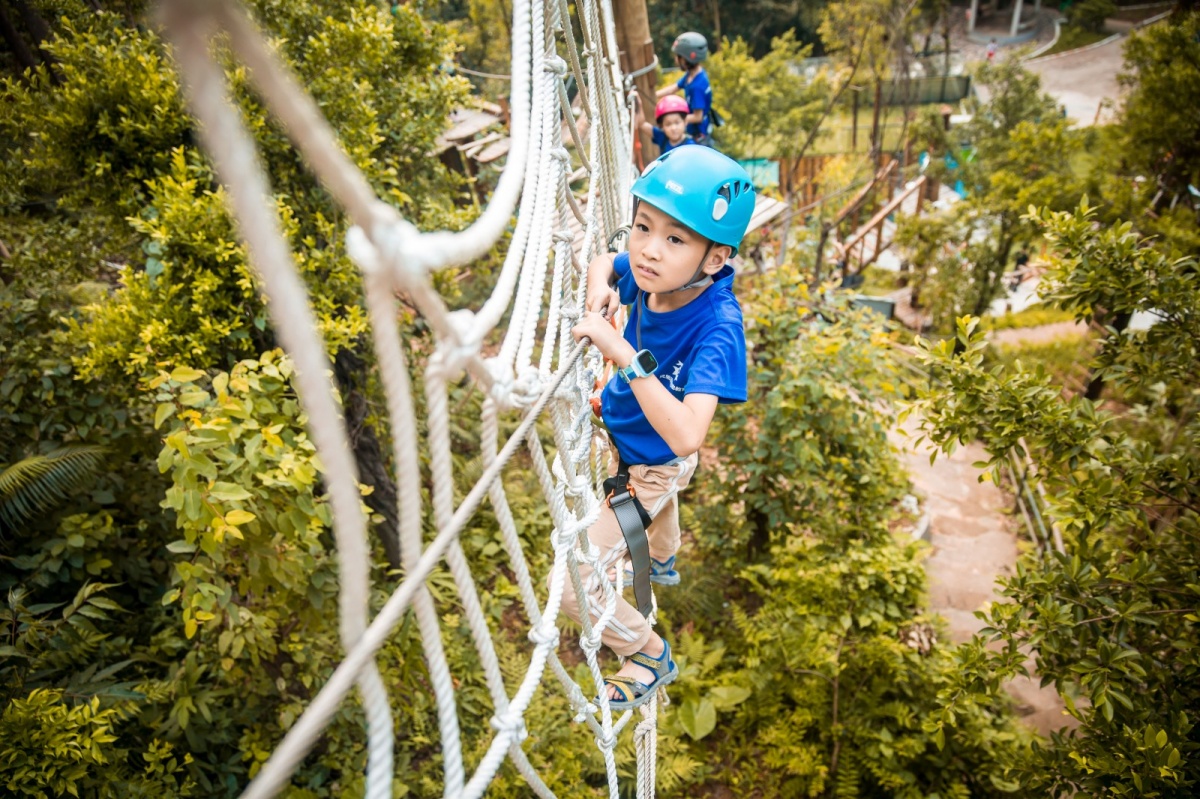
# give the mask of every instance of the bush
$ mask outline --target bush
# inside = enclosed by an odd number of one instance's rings
[[[1104,33],[1106,20],[1115,14],[1118,8],[1116,3],[1111,0],[1083,0],[1073,3],[1067,10],[1067,18],[1070,25],[1094,33]]]

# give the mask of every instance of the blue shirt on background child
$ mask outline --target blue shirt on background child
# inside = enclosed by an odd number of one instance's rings
[[[655,312],[644,306],[648,296],[644,294],[631,310],[623,335],[636,349],[639,321],[641,328],[641,347],[650,350],[659,365],[655,375],[681,402],[687,393],[714,394],[723,405],[747,401],[747,369],[744,327],[740,306],[733,292],[734,270],[726,264],[713,278],[713,284],[688,304],[670,312]],[[630,464],[661,465],[678,459],[647,419],[628,382],[616,378],[607,384],[601,398],[602,418],[620,455]],[[623,304],[635,303],[639,292],[630,267],[629,253],[616,255],[613,265],[618,279],[617,288]]]
[[[696,144],[696,142],[688,137],[683,138],[679,143],[675,144],[671,143],[662,129],[657,127],[653,127],[652,134],[653,143],[659,147],[661,152],[664,153],[683,145],[692,144]]]
[[[699,123],[688,123],[687,128],[688,135],[705,137],[709,136],[712,104],[712,91],[707,71],[701,68],[689,84],[687,72],[677,83],[677,87],[684,91],[684,96],[692,112],[703,109],[703,117]]]

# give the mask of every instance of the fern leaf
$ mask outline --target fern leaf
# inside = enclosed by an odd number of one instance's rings
[[[103,462],[106,450],[102,447],[89,445],[75,445],[61,448],[45,455],[37,455],[20,460],[0,471],[0,526],[15,529],[38,514],[46,511],[67,500],[71,495],[96,476]]]

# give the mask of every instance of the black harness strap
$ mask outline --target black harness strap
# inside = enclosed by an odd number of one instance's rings
[[[653,520],[636,495],[630,483],[629,465],[618,454],[618,469],[616,475],[605,480],[604,485],[608,504],[612,509],[620,527],[627,546],[634,577],[633,581],[635,598],[639,612],[648,618],[654,608],[650,578],[651,568],[647,534],[647,528]]]

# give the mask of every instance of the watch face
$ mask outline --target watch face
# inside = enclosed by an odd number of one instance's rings
[[[642,371],[648,374],[652,373],[656,370],[658,365],[656,360],[652,354],[647,350],[642,350],[635,355],[638,365]]]

